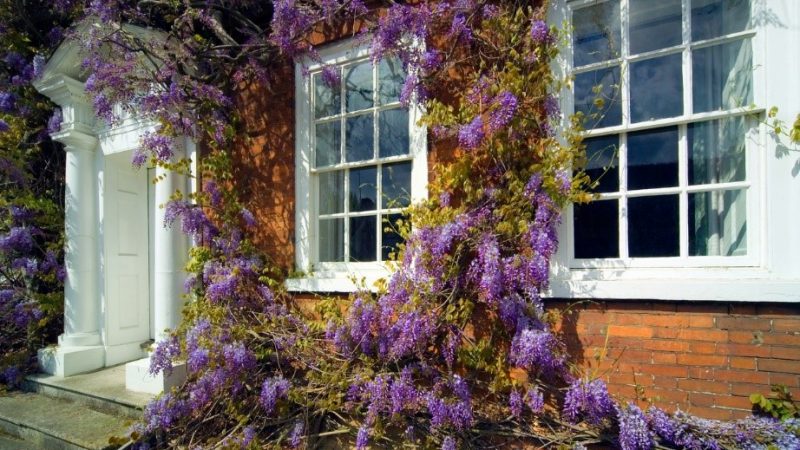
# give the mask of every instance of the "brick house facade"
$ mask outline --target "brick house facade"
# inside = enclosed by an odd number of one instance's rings
[[[800,194],[796,178],[790,176],[792,161],[774,156],[776,143],[767,137],[768,129],[756,121],[749,125],[759,138],[745,149],[749,157],[760,153],[753,164],[749,159],[745,189],[758,195],[747,218],[761,221],[758,226],[748,226],[758,250],[745,251],[752,260],[727,267],[723,257],[707,264],[700,260],[681,257],[649,264],[647,258],[598,258],[581,262],[566,252],[575,250],[573,212],[568,210],[561,233],[561,248],[554,272],[553,288],[545,307],[565,313],[558,326],[575,363],[605,378],[612,393],[628,399],[637,399],[711,418],[730,419],[750,413],[750,393],[768,393],[771,384],[785,384],[800,396],[800,265],[777,246],[798,247],[797,238],[775,221],[800,217],[797,205],[784,205],[786,215],[776,216],[777,204]],[[269,91],[260,86],[242,86],[238,98],[249,140],[237,156],[238,188],[260,223],[255,240],[280,268],[307,273],[286,282],[296,299],[308,302],[321,295],[345,296],[354,288],[344,279],[350,274],[369,278],[387,275],[358,269],[321,270],[312,256],[298,256],[298,246],[309,246],[308,235],[301,236],[299,204],[313,204],[314,187],[298,189],[299,177],[320,175],[297,170],[298,156],[309,141],[298,142],[298,133],[306,133],[310,125],[301,115],[310,113],[300,85],[310,83],[313,76],[298,75],[297,67],[283,67]],[[786,82],[791,78],[770,68],[777,56],[767,45],[779,40],[798,49],[798,5],[776,0],[764,1],[746,2],[749,23],[740,29],[730,28],[718,37],[694,37],[684,28],[664,56],[683,55],[684,81],[690,78],[692,52],[738,40],[752,47],[752,103],[762,108],[774,104],[792,112],[798,103],[787,100],[800,98],[800,90]],[[649,120],[655,124],[625,122],[611,127],[615,134],[673,126],[684,143],[688,127],[729,117],[745,117],[738,109],[723,105],[711,113],[693,113],[686,104],[677,120]],[[673,12],[645,8],[638,13],[680,25],[700,21],[701,12],[714,21],[715,14],[736,16],[719,2],[703,1],[690,12],[688,3],[675,0]],[[429,138],[425,147],[428,179],[458,151],[453,142]],[[583,8],[594,8],[600,2],[555,1],[552,23],[557,24]],[[348,40],[351,29],[319,36],[320,50],[357,46]],[[564,92],[561,101],[564,111],[576,110],[573,93]],[[624,65],[630,72],[640,59],[625,56],[610,64]],[[640,19],[623,14],[636,1],[621,1],[623,25]],[[683,188],[664,191],[688,198],[694,191],[681,180]],[[762,20],[767,12],[786,19],[782,26]],[[787,62],[786,72],[799,74],[798,62]],[[574,70],[569,60],[556,70]],[[335,57],[347,62],[342,49]],[[684,154],[686,144],[681,142],[678,153]],[[764,109],[756,109],[756,114],[765,117]],[[676,156],[684,166],[686,156]],[[743,183],[719,187],[742,187]],[[655,72],[667,66],[655,65]]]

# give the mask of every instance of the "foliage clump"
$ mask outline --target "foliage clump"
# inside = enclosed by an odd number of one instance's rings
[[[60,42],[64,28],[70,22],[68,10],[51,9],[49,5],[34,1],[28,7],[32,11],[21,11],[14,2],[4,2],[0,7],[0,385],[15,387],[21,382],[24,375],[36,368],[36,350],[55,342],[56,335],[62,330],[63,306],[63,287],[66,271],[63,265],[64,199],[64,155],[62,147],[50,139],[49,134],[60,131],[61,113],[36,92],[31,83],[40,75],[47,54]],[[43,13],[31,14],[33,9]]]

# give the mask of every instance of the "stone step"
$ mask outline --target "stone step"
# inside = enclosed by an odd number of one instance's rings
[[[55,398],[32,392],[11,392],[4,396],[0,396],[0,431],[12,436],[10,444],[14,444],[12,439],[22,440],[30,448],[41,448],[51,450],[95,450],[119,448],[120,443],[124,443],[133,420],[97,411],[86,405],[62,398]],[[0,440],[0,445],[6,444]]]
[[[41,448],[33,445],[18,438],[4,433],[0,431],[0,450],[40,450]]]
[[[65,378],[42,374],[29,376],[23,384],[23,390],[30,392],[35,392],[46,396],[68,400],[86,406],[94,410],[135,420],[141,418],[144,406],[154,397],[153,395],[129,391],[125,389],[125,365],[121,365],[85,374],[75,375]]]

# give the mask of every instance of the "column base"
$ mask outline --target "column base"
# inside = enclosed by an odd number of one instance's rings
[[[101,346],[70,346],[58,345],[60,346],[41,349],[37,352],[37,357],[41,372],[60,377],[66,377],[82,373],[90,372],[101,368],[105,366],[105,349]]]
[[[147,393],[156,395],[168,391],[173,387],[178,386],[184,382],[187,375],[185,363],[181,363],[173,364],[173,370],[171,374],[167,375],[162,372],[152,376],[149,372],[150,362],[150,358],[145,358],[139,360],[130,362],[125,365],[125,377],[126,389],[131,391]]]

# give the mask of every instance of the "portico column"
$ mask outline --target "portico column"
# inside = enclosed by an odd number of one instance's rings
[[[168,227],[164,226],[165,207],[175,192],[189,193],[187,177],[157,166],[155,189],[155,223],[152,243],[154,252],[153,269],[154,304],[153,316],[155,341],[159,342],[166,338],[168,330],[174,330],[180,323],[183,304],[183,285],[185,278],[185,266],[188,255],[188,238],[182,232],[178,222]],[[149,373],[150,359],[146,358],[126,364],[125,373],[127,390],[156,394],[167,391],[172,387],[180,385],[186,378],[186,363],[174,363],[172,373]],[[176,151],[176,158],[182,158],[182,151]]]
[[[66,271],[64,317],[64,332],[59,338],[59,344],[65,346],[88,346],[101,344],[99,329],[100,308],[97,288],[99,268],[97,254],[97,235],[98,221],[96,200],[97,186],[97,176],[95,172],[94,149],[87,146],[96,144],[87,139],[82,147],[68,142],[73,139],[61,137],[66,142],[65,207],[65,261]]]
[[[42,79],[34,83],[37,90],[48,97],[61,107],[63,119],[60,131],[51,135],[54,140],[64,144],[66,154],[65,185],[65,260],[66,276],[64,292],[64,333],[59,336],[59,347],[41,349],[37,355],[42,371],[60,376],[68,376],[102,368],[106,362],[101,332],[101,298],[98,288],[99,262],[98,239],[99,220],[98,211],[98,170],[95,164],[98,141],[94,127],[95,116],[91,105],[86,97],[83,83],[55,70],[50,62],[45,69]]]
[[[188,190],[187,177],[158,166],[156,170],[156,179],[155,190],[156,218],[154,238],[154,316],[155,338],[158,342],[166,336],[165,329],[175,329],[180,323],[183,304],[183,284],[186,276],[185,271],[188,248],[188,238],[181,230],[180,225],[177,221],[169,227],[164,224],[165,207],[176,190],[186,194]],[[182,151],[176,151],[175,158],[182,158]]]

